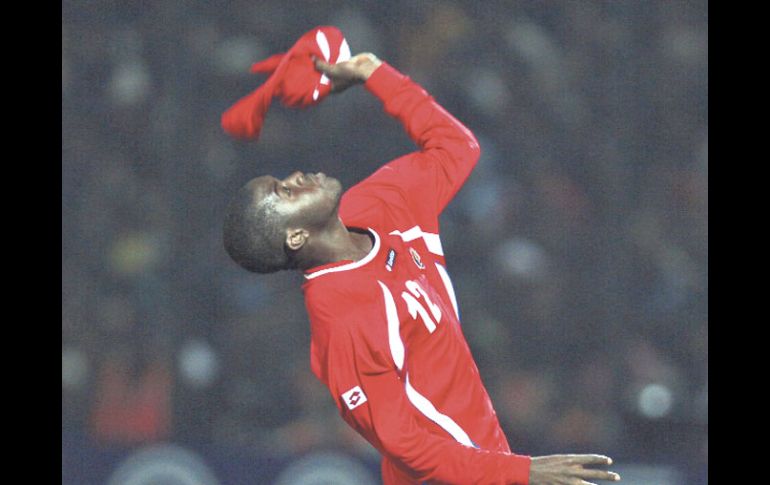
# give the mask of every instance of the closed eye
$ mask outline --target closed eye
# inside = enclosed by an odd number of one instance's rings
[[[291,195],[291,191],[290,187],[279,181],[276,181],[273,188],[273,192],[280,197],[282,192],[284,195],[289,196]]]

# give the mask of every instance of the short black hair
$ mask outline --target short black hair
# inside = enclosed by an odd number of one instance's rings
[[[228,207],[223,227],[223,240],[225,249],[231,258],[243,268],[256,273],[270,273],[293,268],[293,259],[285,245],[284,224],[275,209],[273,201],[266,197],[258,201],[254,201],[254,191],[248,183],[238,191],[231,201]]]

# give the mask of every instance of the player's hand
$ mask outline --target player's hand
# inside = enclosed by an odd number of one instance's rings
[[[332,93],[338,93],[356,84],[364,83],[369,77],[382,63],[376,56],[370,53],[362,53],[353,57],[346,61],[335,64],[330,64],[318,58],[314,58],[315,69],[326,75],[331,81]]]
[[[619,481],[620,477],[617,473],[595,468],[586,468],[590,466],[607,466],[612,464],[612,460],[608,457],[602,455],[586,454],[567,454],[563,455],[551,455],[531,458],[529,484],[534,485],[595,485],[594,481]]]

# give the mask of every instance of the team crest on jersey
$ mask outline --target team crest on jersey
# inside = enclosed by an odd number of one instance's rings
[[[417,267],[421,269],[425,269],[425,267],[421,260],[420,256],[415,249],[410,247],[409,250],[414,262],[417,266]]]
[[[365,395],[359,386],[355,386],[355,387],[342,394],[341,396],[346,405],[350,410],[354,409],[367,401],[367,399]]]

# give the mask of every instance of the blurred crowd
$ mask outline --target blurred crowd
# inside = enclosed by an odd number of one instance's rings
[[[169,440],[291,453],[327,446],[374,452],[339,419],[328,391],[310,374],[308,325],[297,274],[252,275],[234,265],[221,247],[221,222],[229,196],[251,177],[267,173],[282,177],[295,170],[328,172],[350,187],[388,160],[415,149],[398,124],[382,112],[379,102],[358,87],[313,108],[294,112],[274,103],[257,144],[230,140],[218,126],[221,111],[265,80],[248,72],[251,63],[288,48],[300,35],[316,25],[335,25],[345,33],[353,52],[371,51],[417,81],[478,136],[483,152],[478,168],[442,216],[442,239],[458,298],[464,330],[514,452],[532,454],[587,450],[639,462],[665,462],[693,469],[707,464],[708,349],[708,27],[706,1],[367,1],[352,2],[196,1],[132,2],[67,0],[62,5],[62,433],[78,433],[103,446],[125,446]]]

